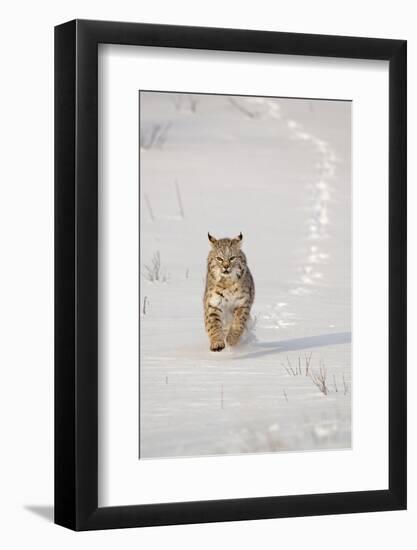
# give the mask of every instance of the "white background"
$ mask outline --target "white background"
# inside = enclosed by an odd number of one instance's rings
[[[73,1],[69,2],[16,2],[2,13],[2,59],[1,116],[2,160],[0,164],[1,283],[1,395],[0,399],[2,444],[0,475],[2,527],[0,541],[5,548],[41,547],[46,548],[90,548],[93,544],[102,548],[118,546],[125,548],[193,548],[275,546],[349,549],[369,539],[380,548],[391,548],[400,544],[402,548],[413,548],[415,544],[415,523],[417,519],[416,483],[416,403],[414,390],[416,383],[416,338],[410,338],[409,363],[409,511],[314,518],[287,519],[212,525],[184,526],[76,534],[53,525],[45,517],[51,517],[53,457],[53,216],[53,25],[76,17],[211,26],[254,28],[272,30],[402,38],[409,39],[409,152],[416,149],[416,105],[412,98],[416,96],[417,28],[411,2],[367,2],[338,4],[333,1],[274,3],[260,0],[255,3],[212,1],[208,3],[156,1],[152,3],[124,2]],[[409,275],[410,281],[416,280],[416,162],[415,155],[409,154]],[[416,329],[416,286],[409,288],[409,333],[414,336]]]

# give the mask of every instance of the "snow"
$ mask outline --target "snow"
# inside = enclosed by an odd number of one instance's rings
[[[237,97],[140,92],[141,149],[140,154],[140,237],[141,245],[140,320],[140,458],[152,458],[349,448],[351,444],[351,263],[350,103],[339,101]],[[250,328],[241,345],[218,353],[210,352],[204,328],[202,302],[208,246],[207,231],[217,237],[244,235],[242,245],[257,287]],[[160,260],[159,280],[150,281],[148,269],[158,253]],[[319,387],[322,375],[326,377],[325,393]]]

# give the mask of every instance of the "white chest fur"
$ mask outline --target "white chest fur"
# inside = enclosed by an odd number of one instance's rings
[[[209,301],[210,305],[220,309],[226,314],[231,313],[238,307],[244,306],[245,297],[241,295],[240,289],[234,286],[233,287],[219,290],[214,290],[211,295]]]

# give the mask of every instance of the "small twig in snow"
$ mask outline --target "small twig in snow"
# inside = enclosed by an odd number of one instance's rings
[[[329,391],[327,384],[327,372],[325,366],[320,361],[320,366],[318,375],[312,371],[310,376],[312,381],[316,386],[323,394],[327,396]]]
[[[140,145],[142,150],[148,150],[154,148],[162,148],[165,143],[168,132],[173,123],[169,122],[164,125],[162,124],[153,124],[150,129],[141,131],[140,140]]]
[[[229,97],[229,102],[238,110],[246,116],[252,119],[256,117],[256,114],[252,112],[243,106],[240,102],[235,99],[231,97],[230,99]]]
[[[177,181],[175,181],[176,194],[178,202],[180,215],[183,219],[185,217],[184,212],[183,204],[181,194],[180,188]]]
[[[287,357],[287,362],[290,370],[293,376],[296,376],[297,373],[294,370],[292,366],[288,356]]]
[[[305,374],[307,377],[309,373],[309,369],[312,356],[312,352],[311,351],[309,356],[308,358],[306,354],[305,357],[305,361],[306,365]]]
[[[344,395],[346,395],[348,393],[349,389],[349,385],[346,383],[344,374],[343,373],[342,377],[344,389]]]
[[[163,283],[167,282],[167,276],[164,272],[161,267],[161,262],[160,253],[158,250],[153,256],[150,265],[145,265],[144,267],[145,271],[143,275],[148,281],[153,282],[163,282]]]
[[[196,110],[198,102],[198,97],[191,95],[189,97],[189,102],[191,111],[194,113],[196,112]]]
[[[147,194],[144,195],[145,202],[146,202],[149,214],[152,221],[155,221],[155,219],[152,208],[150,200]]]

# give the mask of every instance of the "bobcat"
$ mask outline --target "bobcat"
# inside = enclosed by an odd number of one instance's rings
[[[204,299],[205,327],[210,340],[210,350],[219,352],[225,348],[225,340],[229,346],[233,346],[237,344],[245,328],[254,298],[255,291],[253,279],[248,267],[246,257],[241,250],[242,233],[237,237],[232,239],[226,238],[216,239],[208,233],[208,238],[211,244],[211,248],[207,260],[207,270],[206,285]]]

